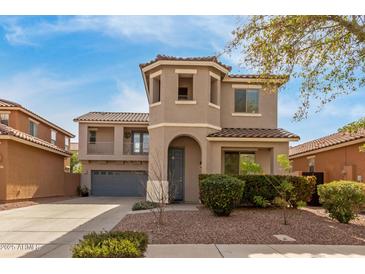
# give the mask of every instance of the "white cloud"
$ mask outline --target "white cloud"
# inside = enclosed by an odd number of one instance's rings
[[[52,73],[44,68],[34,68],[29,70],[20,72],[0,79],[0,91],[1,97],[16,101],[32,100],[34,98],[36,101],[38,96],[54,92],[66,92],[71,89],[82,85],[88,82],[89,78],[80,78],[76,77],[68,79],[62,78]]]
[[[157,41],[171,46],[196,47],[201,43],[213,42],[215,40],[222,42],[228,40],[234,27],[232,17],[202,16],[185,17],[173,16],[71,16],[64,16],[52,21],[44,20],[26,24],[19,18],[13,18],[1,20],[0,23],[6,31],[5,37],[8,42],[14,45],[37,45],[40,38],[60,34],[65,34],[79,32],[97,32],[110,37],[117,38],[126,38],[131,40],[146,41]],[[197,28],[206,30],[205,34],[208,38],[208,40],[201,36],[195,37],[194,35]]]
[[[148,104],[147,97],[145,93],[143,88],[135,88],[130,86],[124,82],[117,80],[117,84],[118,92],[112,99],[110,105],[110,109],[115,111],[138,112],[148,112]]]

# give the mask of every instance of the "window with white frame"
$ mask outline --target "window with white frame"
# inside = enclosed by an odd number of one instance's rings
[[[234,100],[234,111],[237,113],[259,113],[259,90],[255,89],[235,89]]]
[[[210,103],[217,105],[219,105],[218,94],[218,86],[219,82],[216,78],[212,77],[210,77]]]
[[[160,76],[155,76],[157,77],[152,78],[152,103],[155,103],[160,102],[160,98],[161,82]]]
[[[9,126],[9,113],[0,113],[0,123],[5,125],[8,126]]]
[[[308,162],[308,168],[309,172],[315,172],[315,156],[311,156],[307,158]]]
[[[30,120],[29,123],[29,134],[35,137],[37,137],[38,133],[38,124],[35,122]]]
[[[132,150],[133,154],[147,154],[149,151],[149,134],[146,132],[133,132],[132,135]]]
[[[193,74],[179,74],[178,77],[178,100],[193,100]]]
[[[51,130],[51,143],[55,145],[56,145],[57,135],[57,131],[53,130]]]
[[[65,137],[65,150],[68,151],[70,147],[70,138],[69,137]]]

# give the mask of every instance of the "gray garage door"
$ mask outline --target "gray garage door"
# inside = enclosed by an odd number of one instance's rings
[[[145,188],[147,180],[147,176],[146,172],[140,171],[92,171],[91,178],[91,195],[96,196],[121,196],[138,197],[145,196]]]

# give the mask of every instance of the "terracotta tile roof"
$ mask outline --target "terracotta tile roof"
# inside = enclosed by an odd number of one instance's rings
[[[38,138],[25,133],[15,129],[2,124],[0,124],[0,137],[3,135],[13,136],[20,139],[31,142],[38,145],[45,147],[52,150],[56,152],[62,152],[60,153],[71,155],[69,152],[63,149],[59,148],[59,147],[48,142]]]
[[[261,79],[259,78],[266,79],[278,79],[287,80],[288,78],[288,76],[286,75],[268,75],[250,74],[230,74],[226,77],[233,78],[251,79]]]
[[[23,111],[28,115],[32,116],[36,119],[49,124],[52,127],[59,130],[67,135],[72,138],[76,136],[75,135],[69,132],[53,123],[47,120],[42,117],[19,104],[8,100],[2,99],[0,97],[0,107],[11,108],[19,108]]]
[[[102,122],[126,122],[143,123],[147,123],[149,120],[149,113],[142,113],[122,112],[90,112],[74,119],[75,122],[83,121]]]
[[[354,141],[360,139],[365,138],[365,130],[362,130],[356,133],[344,133],[340,132],[329,135],[321,138],[304,143],[297,146],[291,147],[289,150],[289,156],[293,156],[308,152],[314,151],[320,149],[330,147],[338,144],[342,144],[347,142]]]
[[[17,103],[3,99],[0,98],[0,107],[21,107],[21,105]]]
[[[209,134],[208,137],[242,138],[292,138],[299,139],[299,136],[298,136],[283,129],[279,128],[270,129],[268,128],[223,128],[223,129],[217,132]]]
[[[149,62],[142,64],[140,64],[140,67],[143,68],[154,63],[158,61],[164,60],[181,61],[207,61],[214,62],[223,67],[229,71],[231,71],[232,68],[231,67],[220,62],[216,56],[193,57],[179,57],[163,55],[157,55],[155,59],[154,59]]]

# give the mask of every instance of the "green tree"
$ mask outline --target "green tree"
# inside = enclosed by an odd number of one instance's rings
[[[74,152],[71,157],[70,162],[70,172],[73,173],[82,173],[82,165],[78,158],[78,153]]]
[[[255,175],[262,174],[263,172],[261,167],[260,164],[256,163],[255,162],[250,160],[246,160],[241,163],[241,174],[244,175]]]
[[[338,129],[339,132],[343,132],[356,133],[360,131],[365,131],[365,117],[363,117],[356,121],[349,123],[346,125]],[[365,152],[365,144],[364,144],[359,147],[359,151],[361,152]]]
[[[255,70],[264,77],[274,74],[284,75],[290,78],[301,78],[301,104],[294,116],[294,120],[300,120],[307,117],[309,108],[314,104],[320,110],[323,105],[335,99],[338,95],[350,93],[365,85],[365,15],[352,16],[322,15],[324,16],[251,16],[246,22],[235,29],[233,33],[234,39],[226,46],[226,52],[230,53],[234,50],[238,50],[243,53],[242,63]]]

